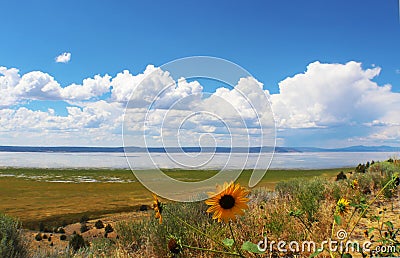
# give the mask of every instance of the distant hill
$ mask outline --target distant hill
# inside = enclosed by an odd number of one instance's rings
[[[400,147],[384,146],[367,146],[359,145],[357,146],[353,146],[342,148],[337,148],[329,149],[310,147],[295,147],[293,148],[297,150],[300,152],[398,152],[400,151]]]
[[[169,147],[165,148],[161,147],[151,147],[147,148],[139,147],[126,147],[127,152],[145,152],[147,151],[156,153],[175,152],[180,152],[182,151],[191,153],[204,152],[229,153],[229,152],[238,153],[250,153],[267,152],[271,152],[274,148],[265,146],[263,147],[252,147],[248,148],[244,147],[216,147],[218,148],[206,147],[202,148],[198,147]],[[0,146],[0,152],[40,152],[73,153],[85,152],[94,153],[99,152],[120,153],[124,152],[124,147],[46,147],[24,146]],[[382,146],[364,146],[360,145],[358,146],[354,146],[343,148],[328,149],[312,147],[276,147],[274,152],[281,153],[318,152],[400,152],[400,147]]]

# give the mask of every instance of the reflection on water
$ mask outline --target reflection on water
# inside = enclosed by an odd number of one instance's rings
[[[129,168],[125,155],[122,153],[28,153],[0,152],[0,167],[26,167],[49,168]],[[336,152],[332,153],[322,152],[315,152],[311,153],[275,153],[270,168],[278,169],[279,168],[290,169],[299,168],[303,169],[320,168],[353,167],[360,163],[364,163],[371,160],[385,160],[398,154],[399,153],[371,152]],[[213,156],[213,161],[198,169],[222,168],[229,161],[227,168],[233,169],[242,167],[242,163],[247,168],[253,168],[258,158],[257,154],[233,153],[229,158],[229,154],[223,153],[218,153]],[[154,167],[150,164],[147,164],[146,158],[147,153],[128,153],[129,162],[132,164],[134,169],[145,169]],[[152,153],[152,157],[160,167],[167,168],[182,168],[164,153]],[[178,158],[185,163],[190,164],[192,157],[184,154],[179,154]],[[209,156],[210,154],[205,153],[199,155],[204,155]]]

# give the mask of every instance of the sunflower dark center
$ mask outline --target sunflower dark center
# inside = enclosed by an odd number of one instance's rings
[[[230,195],[224,195],[224,197],[223,195],[219,201],[220,206],[224,209],[232,209],[230,208],[234,207],[235,203],[235,199]]]

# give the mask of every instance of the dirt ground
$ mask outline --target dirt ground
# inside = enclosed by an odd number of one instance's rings
[[[65,233],[49,233],[30,230],[24,230],[24,234],[28,240],[30,248],[33,252],[41,252],[60,253],[58,254],[64,253],[68,246],[69,241],[74,233],[80,233],[89,243],[95,239],[101,238],[105,237],[105,228],[97,229],[95,226],[96,221],[101,220],[105,227],[108,223],[113,227],[114,231],[107,234],[107,238],[113,239],[117,237],[117,233],[115,231],[115,223],[123,221],[133,221],[149,217],[152,211],[135,211],[133,212],[126,212],[122,213],[105,215],[99,218],[89,220],[86,224],[89,230],[83,233],[80,232],[81,227],[81,223],[70,224],[64,227]],[[37,234],[41,234],[42,240],[38,241],[34,238]],[[65,235],[67,236],[66,240],[60,240],[61,235]]]

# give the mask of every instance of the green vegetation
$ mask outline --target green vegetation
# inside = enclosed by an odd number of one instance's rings
[[[105,228],[105,233],[110,233],[114,231],[113,226],[112,228],[111,224],[107,224],[107,226]]]
[[[88,231],[89,229],[89,228],[86,224],[82,224],[80,228],[80,232],[83,233]]]
[[[35,240],[37,241],[41,241],[43,238],[41,233],[39,233],[35,235]]]
[[[347,179],[337,181],[325,178],[293,179],[276,184],[275,192],[254,189],[250,195],[249,210],[232,225],[234,238],[230,238],[231,234],[230,226],[226,223],[218,223],[206,213],[207,207],[204,202],[190,203],[164,203],[163,221],[161,225],[155,217],[138,221],[117,223],[116,230],[119,237],[115,253],[127,253],[134,257],[172,257],[178,251],[182,257],[223,257],[230,257],[232,253],[239,257],[257,257],[258,250],[253,246],[266,236],[269,242],[283,240],[288,241],[314,241],[318,243],[328,239],[338,240],[337,233],[341,230],[346,230],[348,239],[370,240],[375,248],[391,245],[397,248],[375,253],[374,256],[398,256],[400,252],[400,243],[398,237],[400,233],[400,222],[393,204],[398,201],[399,191],[398,185],[400,168],[399,164],[393,166],[385,162],[373,164],[364,172],[348,174]],[[307,257],[312,255],[320,257],[370,257],[371,253],[364,252],[360,249],[349,249],[353,256],[345,251],[330,251],[326,249],[321,252],[306,251],[302,252],[281,252],[275,244],[271,251],[267,248],[266,257],[294,256]],[[234,249],[235,243],[239,243],[240,249]],[[370,192],[365,193],[367,186]],[[384,194],[389,191],[391,195]]]
[[[97,220],[95,224],[95,228],[97,229],[101,229],[104,228],[104,225],[102,221],[101,220]]]
[[[162,203],[162,224],[153,216],[147,217],[154,211],[137,213],[142,217],[134,220],[117,222],[115,225],[107,224],[104,230],[104,237],[93,238],[90,244],[82,235],[75,233],[68,236],[70,251],[65,252],[61,257],[233,257],[261,257],[255,244],[267,236],[269,241],[313,241],[317,243],[329,239],[337,239],[336,235],[340,229],[346,230],[349,238],[370,240],[374,247],[392,244],[399,248],[386,253],[377,253],[378,256],[398,256],[400,252],[399,233],[400,222],[398,218],[399,179],[400,165],[397,159],[390,162],[371,162],[365,170],[349,173],[352,169],[310,170],[273,170],[268,172],[257,189],[252,189],[249,195],[248,208],[244,215],[229,223],[220,223],[213,219],[205,202],[187,203]],[[140,196],[139,203],[136,199],[121,200],[122,204],[136,211],[142,205],[150,205],[152,195],[143,188],[136,188],[139,184],[135,182],[125,183],[54,183],[7,177],[6,180],[13,180],[25,186],[28,193],[39,184],[43,187],[40,191],[44,198],[53,196],[51,191],[45,194],[50,189],[60,189],[64,197],[74,201],[73,223],[80,222],[90,230],[86,225],[89,219],[95,217],[104,212],[104,207],[112,205],[129,195]],[[352,257],[347,253],[338,251],[333,253],[326,250],[321,253],[290,251],[283,254],[275,245],[271,250],[267,250],[266,257],[320,255],[334,257]],[[165,172],[182,180],[189,178],[197,180],[211,176],[216,171],[191,171],[169,170]],[[37,209],[39,215],[48,214],[51,202],[39,205],[40,196],[32,195],[31,207]],[[42,217],[33,224],[43,229],[48,227],[52,222]],[[251,171],[245,171],[237,181],[246,187]],[[353,257],[370,255],[359,250],[351,251]],[[94,228],[101,228],[105,225],[99,220],[94,223]],[[68,220],[64,214],[58,213],[59,221]],[[38,252],[34,257],[47,257],[50,255]],[[335,180],[341,170],[346,177],[341,176],[341,180]],[[59,237],[64,242],[68,237],[64,234]],[[129,189],[128,194],[123,192],[120,188]],[[119,207],[115,206],[110,212],[118,211]],[[72,205],[63,201],[62,205]],[[81,197],[75,200],[72,196]],[[41,239],[44,234],[39,233]]]
[[[3,199],[0,203],[0,211],[12,216],[20,218],[25,228],[39,229],[39,222],[41,230],[50,229],[79,221],[84,216],[95,218],[107,214],[137,210],[144,204],[150,203],[151,196],[147,189],[138,183],[130,170],[117,169],[113,170],[99,169],[41,169],[19,168],[2,168],[0,172],[0,195]],[[279,181],[295,178],[310,178],[319,176],[331,178],[342,170],[346,172],[351,169],[326,169],[324,170],[269,170],[257,187],[265,188],[272,190]],[[182,181],[196,181],[203,180],[212,176],[218,171],[214,170],[164,170],[167,175]],[[246,186],[252,171],[245,170],[237,181]],[[53,181],[70,181],[75,182],[79,179],[88,178],[99,181],[90,183],[86,182],[80,183],[62,183]],[[110,179],[121,179],[124,182],[110,182]]]
[[[89,218],[86,214],[82,216],[80,220],[80,223],[84,223],[88,222]]]
[[[27,245],[25,241],[22,237],[22,235],[20,230],[21,224],[15,219],[0,213],[0,257],[4,258],[21,257],[26,257],[28,253],[27,249]]]
[[[75,252],[82,248],[83,248],[88,245],[87,244],[84,239],[80,234],[74,234],[69,242],[69,245]]]

